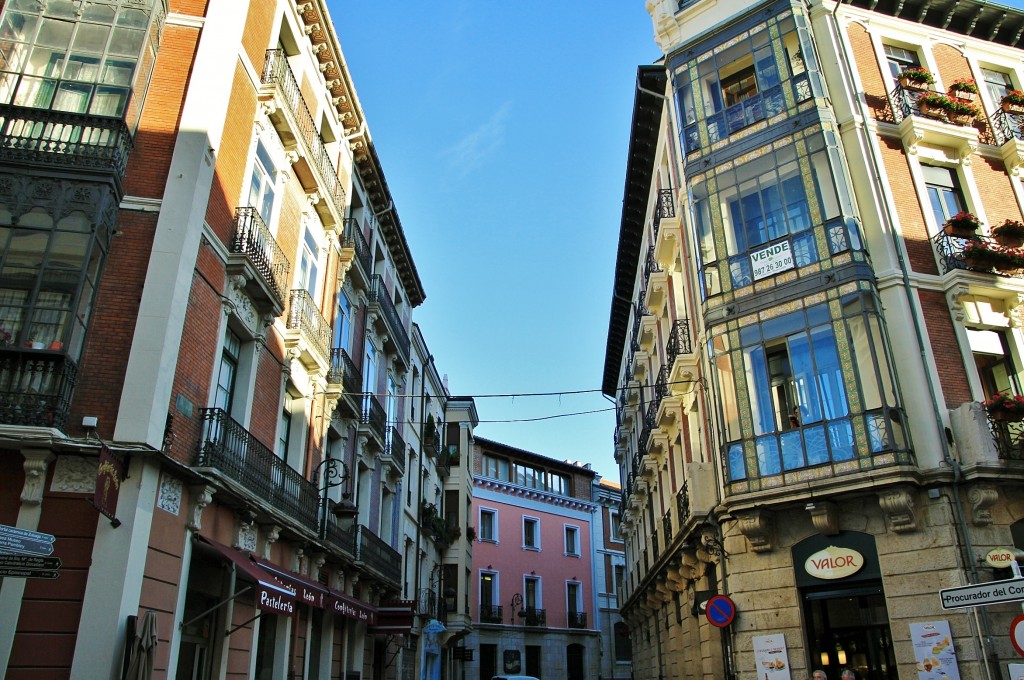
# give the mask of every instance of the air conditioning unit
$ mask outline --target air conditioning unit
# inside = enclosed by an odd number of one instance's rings
[[[708,515],[718,502],[718,491],[713,464],[706,462],[694,462],[686,464],[686,473],[688,481],[688,493],[690,501],[690,509],[691,515]]]

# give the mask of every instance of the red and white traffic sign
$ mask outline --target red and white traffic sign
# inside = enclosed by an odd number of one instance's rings
[[[1014,618],[1010,626],[1010,640],[1017,653],[1024,657],[1024,613]]]
[[[736,613],[736,607],[733,601],[728,597],[724,595],[715,595],[708,600],[706,604],[705,614],[708,621],[715,627],[723,628],[731,624],[735,617]]]

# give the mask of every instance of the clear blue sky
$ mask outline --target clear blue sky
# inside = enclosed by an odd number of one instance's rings
[[[535,418],[612,407],[600,394],[636,69],[659,56],[643,0],[603,0],[587,3],[552,0],[406,2],[334,2],[329,8],[428,299],[413,313],[453,394],[468,395],[596,390],[586,395],[556,397],[478,398],[481,421]],[[476,434],[555,458],[588,461],[606,478],[619,479],[613,456],[614,411],[534,422],[480,424]]]

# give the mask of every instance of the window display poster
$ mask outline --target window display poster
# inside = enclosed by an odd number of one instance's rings
[[[910,623],[911,638],[915,654],[919,680],[960,680],[956,656],[948,621],[939,621]]]
[[[754,656],[757,667],[757,680],[791,680],[787,649],[784,634],[779,634],[753,637]]]

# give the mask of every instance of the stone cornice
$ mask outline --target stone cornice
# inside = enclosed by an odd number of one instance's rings
[[[473,483],[475,487],[526,499],[535,500],[560,507],[587,512],[595,512],[600,506],[596,503],[576,498],[556,494],[490,478],[483,478],[474,476]]]

